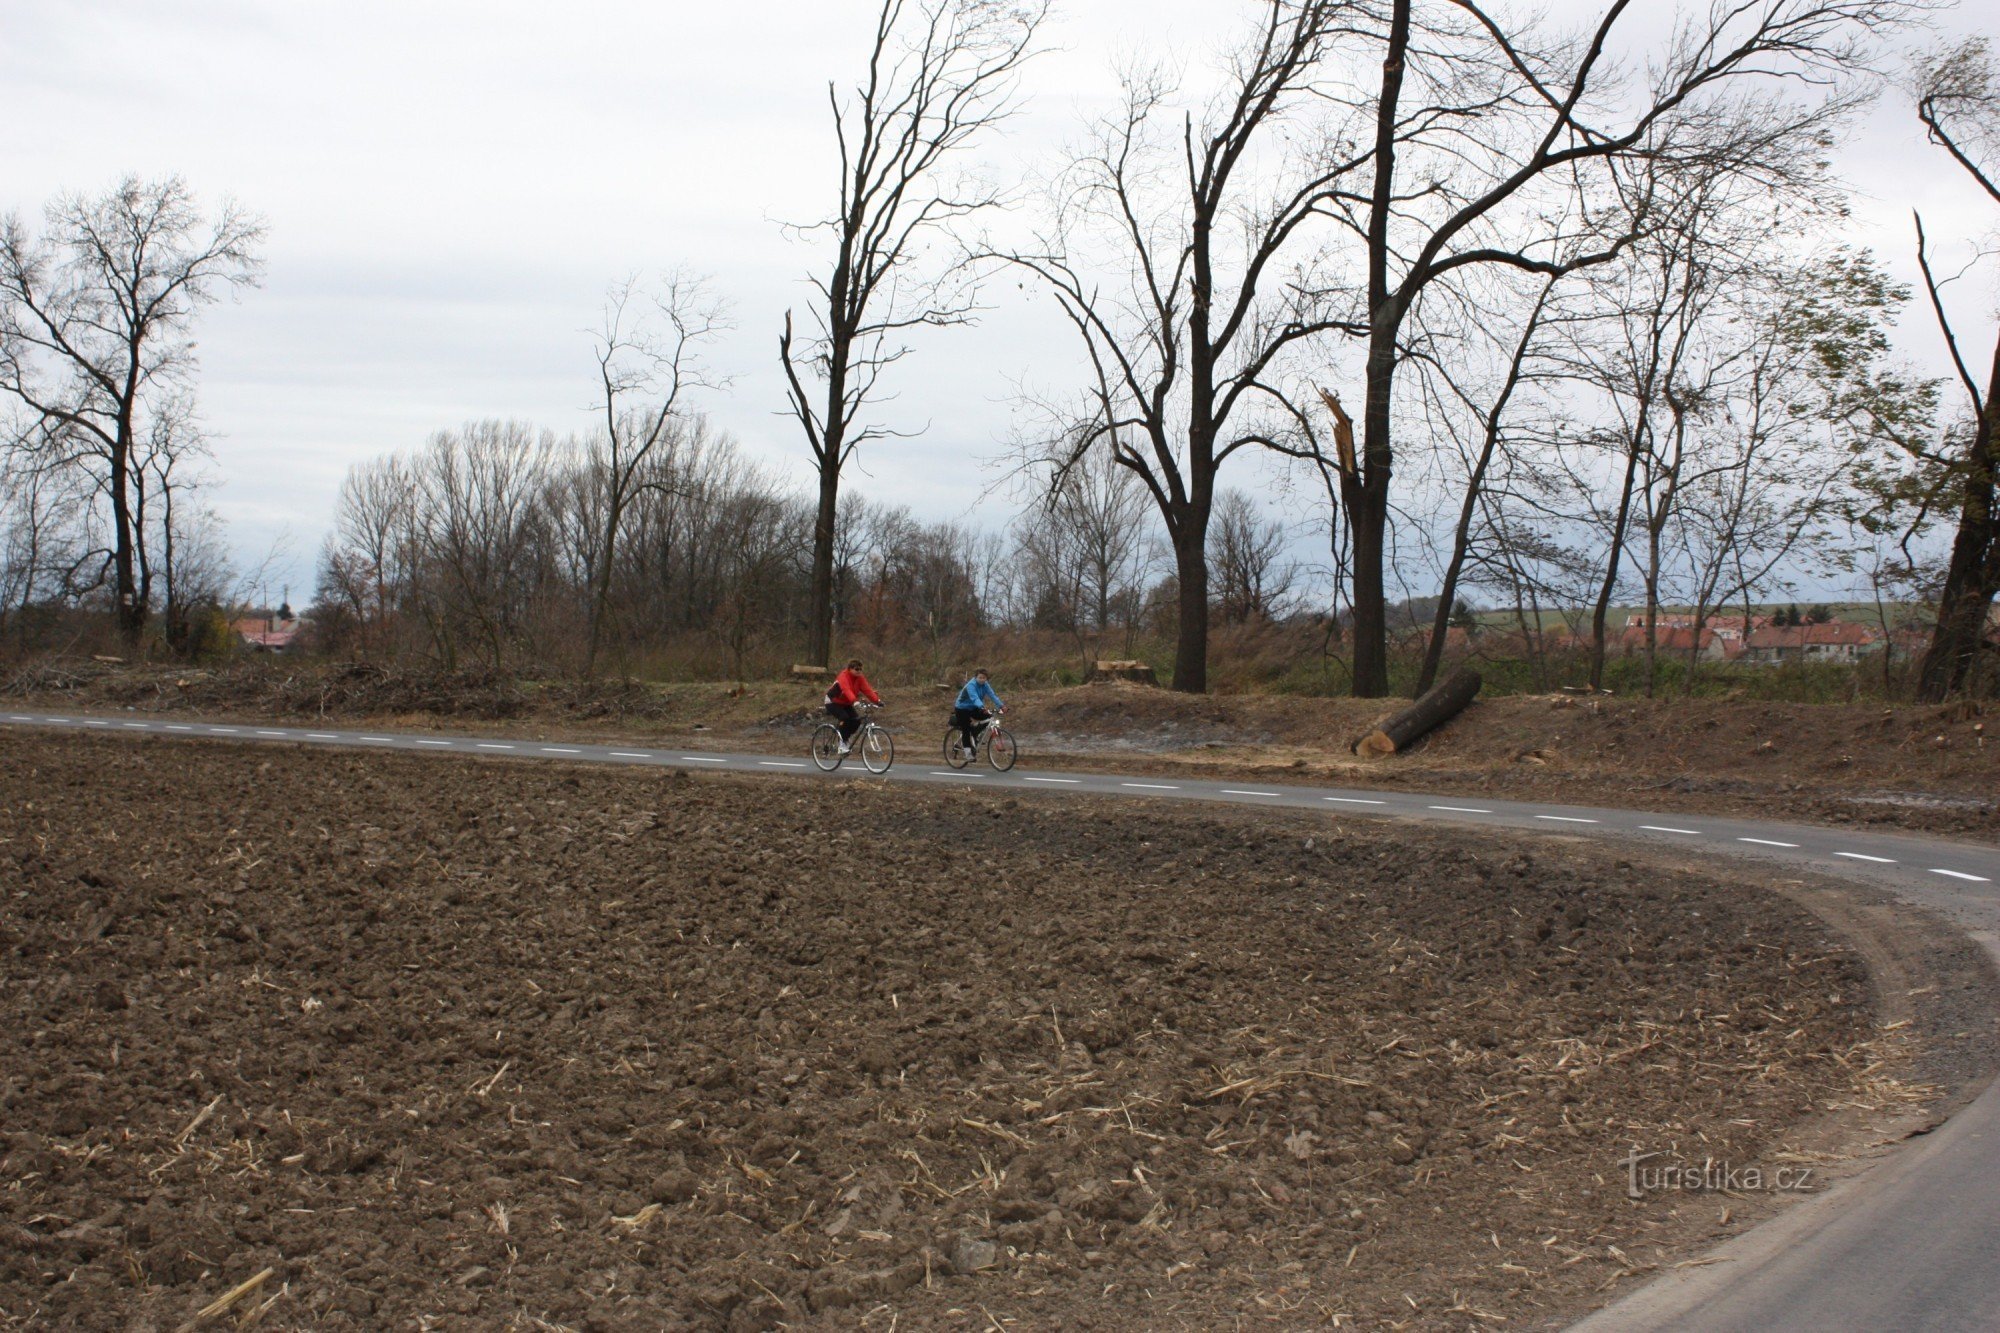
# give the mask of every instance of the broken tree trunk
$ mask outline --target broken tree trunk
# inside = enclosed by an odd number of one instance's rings
[[[1415,741],[1462,711],[1476,696],[1483,682],[1477,670],[1461,667],[1405,708],[1380,719],[1370,731],[1353,742],[1352,753],[1370,757],[1391,755],[1405,750]]]

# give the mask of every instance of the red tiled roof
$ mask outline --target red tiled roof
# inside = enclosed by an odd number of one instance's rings
[[[1879,641],[1880,633],[1868,626],[1851,622],[1832,621],[1824,623],[1782,627],[1770,626],[1752,631],[1745,642],[1748,647],[1754,649],[1804,648],[1814,646],[1846,646],[1863,647]]]

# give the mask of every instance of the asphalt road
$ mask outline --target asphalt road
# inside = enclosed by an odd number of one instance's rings
[[[1906,835],[1711,817],[1278,784],[1033,771],[949,770],[931,743],[905,744],[887,776],[869,775],[854,758],[834,774],[821,774],[806,756],[706,753],[673,747],[585,745],[527,740],[7,711],[0,720],[6,726],[284,744],[792,776],[819,780],[972,785],[1000,789],[1249,805],[1610,840],[1668,848],[1683,857],[1713,854],[1799,868],[1878,885],[1954,920],[2000,960],[2000,848]],[[1715,1253],[1722,1260],[1654,1281],[1578,1326],[1582,1330],[1795,1330],[1830,1333],[1852,1330],[2000,1330],[2000,1083],[1934,1133],[1856,1177],[1746,1233]]]

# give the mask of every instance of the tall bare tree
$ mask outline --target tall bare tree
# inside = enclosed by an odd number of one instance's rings
[[[151,182],[129,177],[101,196],[61,196],[46,208],[43,235],[33,236],[15,215],[0,221],[0,391],[43,420],[41,464],[74,468],[87,475],[110,509],[108,557],[118,630],[135,644],[147,628],[150,591],[143,584],[145,525],[137,507],[139,475],[151,410],[187,392],[196,367],[192,331],[195,314],[227,289],[257,282],[262,222],[229,202],[211,219],[204,215],[186,184],[176,176]]]
[[[1957,509],[1958,524],[1939,600],[1937,625],[1919,671],[1920,696],[1933,702],[1966,685],[1986,638],[1990,609],[2000,588],[2000,333],[1983,379],[1964,353],[1928,254],[1921,216],[1916,217],[1918,255],[1926,288],[1971,413],[1972,425],[1960,456],[1950,462],[1950,504]],[[1925,61],[1918,73],[1917,111],[1933,142],[1943,147],[1990,201],[2000,206],[2000,79],[1986,38],[1976,36]]]
[[[971,295],[934,270],[932,250],[953,224],[996,204],[999,196],[985,186],[947,174],[957,155],[1008,116],[1022,65],[1029,58],[1048,0],[881,0],[865,75],[846,96],[832,83],[828,91],[839,155],[839,200],[831,215],[795,229],[806,237],[831,242],[829,262],[812,275],[811,333],[796,336],[789,311],[778,343],[791,411],[804,432],[819,479],[808,612],[808,656],[821,664],[831,655],[834,559],[842,471],[862,443],[894,433],[866,418],[882,374],[911,350],[905,340],[914,330],[965,324],[975,315]]]
[[[584,476],[591,527],[588,558],[591,588],[585,675],[594,677],[612,612],[612,590],[627,512],[645,483],[656,455],[673,444],[688,391],[718,386],[699,358],[700,343],[726,327],[720,307],[707,297],[699,281],[679,274],[668,277],[656,294],[640,292],[637,281],[628,279],[611,290],[594,348],[600,382],[600,427],[585,442],[590,461]],[[635,298],[652,306],[647,313],[632,310]]]
[[[1210,609],[1209,532],[1222,465],[1245,448],[1316,456],[1311,438],[1302,433],[1298,357],[1319,333],[1351,326],[1300,243],[1363,158],[1318,125],[1321,64],[1358,18],[1343,0],[1265,0],[1259,24],[1227,61],[1221,94],[1204,112],[1176,112],[1177,75],[1145,69],[1126,75],[1122,106],[1095,127],[1092,140],[1051,191],[1058,208],[1036,250],[1000,256],[1038,276],[1083,344],[1090,379],[1078,417],[1056,432],[1055,484],[1092,449],[1103,449],[1140,480],[1160,513],[1174,557],[1178,605],[1174,689],[1206,691]],[[1309,126],[1311,146],[1293,149],[1287,139]]]
[[[1530,358],[1559,279],[1545,276],[1515,336],[1513,349],[1488,400],[1475,406],[1477,443],[1466,463],[1466,478],[1424,655],[1413,694],[1423,695],[1434,682],[1441,666],[1453,611],[1459,600],[1460,581],[1465,572],[1489,475],[1502,451],[1509,405],[1531,376]],[[1438,376],[1450,390],[1457,390],[1449,375]]]

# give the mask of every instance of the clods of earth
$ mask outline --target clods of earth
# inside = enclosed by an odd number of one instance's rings
[[[1620,863],[1608,854],[1318,816],[908,790],[863,780],[753,779],[163,740],[0,736],[0,1325],[56,1328],[533,1328],[538,1329],[1442,1327],[1528,1327],[1604,1299],[1602,1289],[1687,1251],[1682,1200],[1628,1200],[1620,1160],[1636,1149],[1745,1162],[1782,1154],[1788,1131],[1850,1093],[1873,1029],[1868,979],[1854,956],[1801,909],[1752,888]]]

